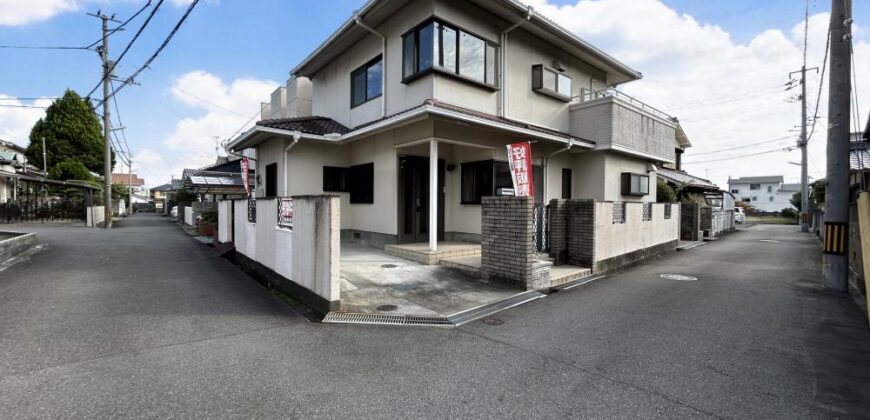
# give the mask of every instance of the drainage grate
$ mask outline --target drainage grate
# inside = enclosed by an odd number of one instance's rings
[[[661,274],[660,277],[665,279],[681,281],[694,281],[698,280],[698,278],[693,276],[677,274]]]
[[[383,305],[381,305],[375,308],[379,311],[386,312],[397,310],[398,306],[397,305],[387,304]]]
[[[453,325],[448,319],[440,317],[428,317],[401,315],[379,314],[351,313],[331,312],[321,322],[326,323],[355,324],[384,325],[404,325],[439,326],[452,327]]]
[[[384,268],[395,268],[398,266],[394,264],[383,264],[379,267]]]

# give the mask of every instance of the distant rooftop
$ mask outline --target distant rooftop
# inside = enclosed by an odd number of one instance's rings
[[[780,175],[775,176],[764,176],[746,177],[731,179],[730,182],[731,185],[738,184],[764,183],[784,183],[784,178]]]

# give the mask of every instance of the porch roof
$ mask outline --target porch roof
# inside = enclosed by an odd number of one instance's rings
[[[676,184],[684,184],[695,187],[711,190],[718,190],[719,188],[708,180],[689,174],[683,171],[670,169],[662,167],[663,168],[658,168],[658,176],[666,181],[675,183]]]
[[[348,128],[330,118],[320,116],[261,120],[255,126],[232,141],[228,147],[232,150],[238,151],[255,146],[273,136],[283,136],[341,144],[352,141],[377,132],[393,128],[429,117],[434,116],[501,130],[532,137],[580,147],[593,148],[596,142],[555,130],[509,119],[458,106],[433,99],[427,99],[423,104],[352,128]]]

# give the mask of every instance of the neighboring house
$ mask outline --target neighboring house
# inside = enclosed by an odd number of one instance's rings
[[[26,149],[16,144],[8,141],[0,140],[0,204],[15,199],[15,175],[23,172],[25,159],[24,154]]]
[[[206,202],[213,202],[219,199],[225,199],[242,198],[246,196],[241,167],[241,159],[234,157],[218,157],[215,163],[199,169],[184,169],[182,176],[182,183],[185,189],[199,196],[200,200]],[[249,185],[253,185],[255,178],[255,171],[248,171]]]
[[[655,202],[657,170],[665,165],[677,169],[682,151],[691,145],[676,118],[613,89],[619,84],[641,79],[641,74],[516,0],[371,0],[291,71],[291,78],[261,107],[261,121],[227,145],[235,152],[257,149],[255,197],[338,193],[343,237],[359,239],[377,245],[428,241],[431,232],[446,240],[479,240],[481,232],[481,198],[511,186],[505,145],[531,141],[535,202],[564,198],[584,198],[605,201]]]
[[[758,176],[756,177],[746,177],[733,179],[729,179],[729,191],[736,197],[737,201],[743,202],[749,204],[758,211],[770,213],[778,212],[784,209],[794,209],[790,201],[791,196],[794,192],[794,184],[783,184],[783,176]],[[798,183],[797,191],[801,190]]]
[[[718,186],[705,179],[690,174],[685,171],[663,167],[657,171],[658,178],[666,182],[672,188],[680,193],[681,197],[690,199],[692,201],[713,206],[721,207],[723,198],[725,192],[721,191]]]
[[[149,202],[148,195],[149,197],[149,191],[145,186],[146,181],[134,173],[111,173],[112,184],[118,184],[131,187],[131,203],[145,203]]]

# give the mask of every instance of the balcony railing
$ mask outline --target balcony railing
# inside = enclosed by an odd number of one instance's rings
[[[609,97],[617,98],[651,114],[659,118],[672,122],[676,120],[674,117],[629,95],[612,88],[605,89],[594,91],[584,89],[580,96],[573,96],[571,103],[581,103]]]

